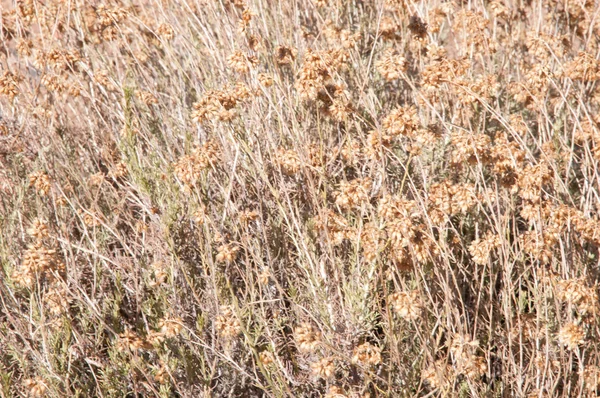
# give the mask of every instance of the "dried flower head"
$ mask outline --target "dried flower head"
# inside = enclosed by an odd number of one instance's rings
[[[418,319],[422,310],[422,305],[419,293],[416,289],[408,292],[404,292],[394,293],[388,296],[388,301],[397,315],[408,320],[414,320]]]
[[[479,346],[479,340],[472,340],[468,336],[456,333],[451,341],[450,348],[449,348],[455,362],[460,365],[472,357]]]
[[[460,129],[451,133],[451,142],[455,148],[452,154],[452,161],[457,164],[466,163],[470,164],[487,163],[488,161],[490,151],[491,141],[490,137],[484,134],[473,134]]]
[[[329,357],[328,358],[324,358],[316,362],[311,363],[310,367],[312,372],[314,376],[318,378],[329,379],[334,375],[335,371],[335,362],[333,358]]]
[[[311,324],[307,323],[303,323],[295,328],[294,335],[299,351],[304,352],[311,352],[316,349],[320,342],[320,334]]]
[[[560,345],[564,345],[567,349],[572,350],[576,350],[578,346],[584,343],[585,336],[583,328],[581,326],[572,322],[564,325],[560,330],[557,335],[557,339]]]
[[[161,360],[159,364],[160,364],[156,369],[154,375],[154,380],[160,384],[164,385],[168,383],[170,379],[170,373],[169,368],[167,364]]]
[[[142,349],[149,348],[148,343],[142,338],[138,334],[131,330],[127,330],[119,335],[118,346],[122,349],[132,351],[136,351]]]
[[[283,46],[279,46],[275,48],[275,55],[274,53],[275,60],[278,65],[289,65],[295,61],[298,52],[296,48],[292,47]]]
[[[42,243],[38,241],[28,247],[24,253],[20,267],[14,271],[12,276],[14,281],[18,284],[30,288],[33,286],[37,279],[47,278],[52,277],[52,272],[59,272],[63,270],[64,264],[58,260],[55,250],[46,248]]]
[[[380,24],[379,31],[384,40],[388,41],[392,41],[400,39],[399,31],[401,30],[401,25],[392,18],[388,16],[382,16]]]
[[[258,211],[254,210],[246,209],[240,212],[238,216],[238,219],[241,225],[247,225],[258,219],[259,215]]]
[[[589,392],[595,393],[600,386],[600,367],[596,365],[588,365],[580,372],[586,388]]]
[[[84,225],[88,227],[96,227],[101,225],[102,224],[101,217],[92,212],[86,210],[80,209],[78,209],[77,213],[78,213],[82,220]]]
[[[240,73],[249,73],[250,69],[256,67],[258,64],[258,59],[254,56],[245,54],[241,51],[235,51],[232,55],[228,57],[227,61],[230,68]]]
[[[149,91],[142,90],[138,91],[137,90],[137,95],[141,102],[148,106],[158,104],[158,100],[154,94]]]
[[[49,289],[44,296],[44,302],[47,307],[50,314],[56,316],[64,314],[68,311],[70,301],[67,296],[68,292],[64,289],[59,287],[54,287]]]
[[[18,85],[19,80],[20,80],[18,76],[6,70],[0,77],[0,94],[7,96],[11,101],[17,96],[19,92]]]
[[[49,236],[48,226],[46,222],[40,219],[34,219],[30,226],[27,230],[28,235],[38,240],[41,240]]]
[[[195,210],[192,216],[192,221],[198,225],[199,226],[203,225],[205,223],[207,215],[206,212],[206,208],[203,204],[196,210]]]
[[[471,355],[463,359],[459,367],[460,372],[470,379],[478,379],[484,375],[487,371],[487,363],[484,357],[475,355]]]
[[[524,199],[534,202],[538,202],[541,198],[543,186],[550,183],[553,175],[548,165],[544,163],[540,163],[536,165],[527,165],[523,171],[518,176],[517,184],[519,188],[519,196]]]
[[[352,363],[361,365],[366,366],[373,366],[377,365],[381,363],[381,350],[380,348],[369,343],[366,342],[354,348],[352,359]]]
[[[161,23],[156,29],[156,34],[160,37],[168,41],[171,41],[174,37],[175,36],[173,27],[169,24],[165,23]]]
[[[439,59],[434,59],[430,64],[426,66],[422,72],[422,79],[421,84],[424,89],[429,92],[433,92],[443,84],[456,81],[467,72],[470,67],[469,61],[465,59],[454,60],[450,60],[444,57],[439,57]]]
[[[166,268],[164,262],[156,261],[150,265],[150,270],[152,279],[149,282],[149,287],[154,287],[162,284],[166,282],[168,275],[168,271]]]
[[[120,162],[116,164],[109,170],[108,175],[111,178],[116,180],[124,178],[128,173],[127,165],[123,162]]]
[[[290,176],[298,173],[302,165],[299,156],[297,152],[293,150],[287,150],[279,148],[275,155],[275,162],[280,166],[282,170],[285,174]]]
[[[600,62],[591,54],[584,52],[580,52],[577,57],[565,65],[565,75],[574,80],[591,81],[595,81],[600,79]]]
[[[349,227],[347,221],[340,215],[329,209],[328,209],[314,218],[315,226],[317,230],[325,233],[325,234],[334,246],[341,244],[344,240],[349,238],[352,231]]]
[[[260,362],[265,366],[268,367],[274,364],[275,360],[275,357],[272,352],[268,351],[264,351],[260,352],[259,357]]]
[[[411,106],[412,107],[399,107],[395,109],[387,116],[383,120],[382,124],[386,133],[393,137],[400,135],[403,135],[409,137],[414,137],[420,127],[420,123],[416,108]]]
[[[89,176],[88,181],[89,186],[98,187],[102,185],[102,184],[105,180],[105,175],[103,172],[99,172]]]
[[[259,73],[257,77],[259,83],[265,87],[270,87],[274,84],[274,80],[273,77],[265,73]]]
[[[562,301],[568,303],[573,306],[582,314],[591,314],[596,313],[598,306],[598,294],[596,286],[588,287],[583,279],[569,279],[567,280],[562,280],[557,283],[557,298]]]
[[[184,156],[177,161],[174,165],[174,172],[178,179],[184,183],[188,187],[195,185],[200,178],[202,171],[208,169],[212,163],[216,161],[218,150],[215,144],[209,141],[202,145],[195,148],[190,155]]]
[[[241,324],[233,311],[233,308],[229,306],[222,306],[220,310],[220,314],[216,317],[215,322],[215,326],[220,336],[224,337],[226,339],[232,339],[238,336],[240,332],[241,328]]]
[[[49,176],[45,172],[39,171],[33,173],[29,175],[29,184],[34,187],[39,196],[47,196],[50,190],[50,186],[51,182]]]
[[[398,79],[402,76],[402,72],[405,72],[407,69],[407,63],[405,58],[400,55],[393,49],[387,49],[383,54],[379,60],[374,64],[377,70],[386,80],[391,81]]]
[[[224,244],[219,246],[217,250],[216,260],[219,262],[228,263],[232,263],[237,258],[237,254],[240,248],[231,243],[227,243],[229,244]]]
[[[39,378],[27,379],[24,382],[24,386],[27,390],[28,396],[35,397],[44,397],[47,387],[43,379],[38,377]]]
[[[171,319],[164,319],[159,322],[158,327],[160,328],[160,332],[167,338],[171,338],[177,336],[182,331],[183,327],[182,320],[178,318],[173,318]]]
[[[499,237],[489,232],[483,238],[477,239],[471,242],[469,246],[469,251],[475,263],[481,265],[486,265],[490,259],[490,255],[493,249],[499,247],[501,242]]]
[[[443,360],[438,360],[430,365],[422,371],[421,378],[426,382],[432,387],[441,389],[446,387],[450,381],[452,376],[452,368]]]
[[[342,182],[340,185],[339,190],[336,194],[336,204],[343,209],[350,209],[362,206],[364,204],[369,203],[372,181],[368,178],[358,178],[349,182]]]

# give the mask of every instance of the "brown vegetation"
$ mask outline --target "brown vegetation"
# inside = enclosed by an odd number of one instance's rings
[[[61,397],[413,397],[591,397],[600,394],[598,299],[600,224],[600,115],[600,3],[596,0],[496,0],[492,1],[326,0],[0,0],[0,396]]]

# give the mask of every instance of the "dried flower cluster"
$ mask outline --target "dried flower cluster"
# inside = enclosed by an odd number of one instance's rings
[[[320,334],[311,324],[307,323],[303,323],[295,328],[294,333],[295,338],[299,351],[304,352],[311,352],[315,350],[318,346],[320,342]]]
[[[220,336],[226,339],[231,339],[236,337],[240,332],[240,321],[235,315],[232,308],[228,306],[225,306],[220,309],[220,314],[216,317],[215,322],[215,326]]]
[[[419,296],[419,292],[415,290],[408,292],[401,292],[392,294],[387,298],[394,311],[399,316],[408,320],[417,320],[423,307]]]
[[[358,364],[365,366],[373,366],[377,365],[381,363],[381,349],[378,347],[371,344],[372,343],[365,342],[355,348],[353,354],[352,358],[352,362]]]
[[[217,161],[218,148],[211,142],[207,142],[200,146],[195,147],[192,153],[179,159],[174,165],[174,171],[176,176],[187,186],[192,186],[200,179],[202,171],[210,167],[212,163]]]

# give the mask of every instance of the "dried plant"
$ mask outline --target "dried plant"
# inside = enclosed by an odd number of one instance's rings
[[[600,395],[599,261],[600,229],[600,45],[599,0],[512,1],[378,0],[364,2],[314,1],[193,0],[143,2],[139,0],[2,0],[0,14],[0,396],[13,397],[384,397],[583,397]]]

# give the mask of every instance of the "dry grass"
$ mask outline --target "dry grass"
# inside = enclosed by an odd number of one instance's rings
[[[600,226],[599,212],[600,109],[600,3],[596,0],[470,1],[200,0],[1,0],[0,17],[0,396],[42,397],[393,397],[408,396],[493,397],[595,397],[600,391],[598,297]]]

